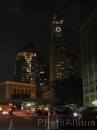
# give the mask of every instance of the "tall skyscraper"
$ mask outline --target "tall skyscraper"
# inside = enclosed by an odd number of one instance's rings
[[[71,54],[67,54],[65,60],[65,64],[66,68],[65,66],[66,70],[66,78],[69,78],[67,79],[72,78],[78,78],[78,68],[77,57],[75,55]]]
[[[45,58],[43,57],[39,57],[39,61],[38,59],[39,63],[39,75],[38,82],[39,86],[43,86],[48,84],[49,82],[49,65]]]
[[[51,27],[52,27],[52,34],[50,48],[50,81],[58,80],[66,78],[65,77],[65,70],[64,72],[65,67],[64,69],[65,56],[64,43],[65,45],[64,40],[63,25],[63,19],[59,17],[61,16],[58,15],[54,15],[54,16]]]
[[[38,79],[38,63],[39,51],[37,47],[33,44],[27,44],[19,51],[21,52],[18,52],[16,63],[15,72],[15,81],[23,82],[28,83],[32,83],[30,84],[37,83]]]
[[[81,27],[80,29],[81,43],[82,60],[82,69],[83,85],[83,89],[84,101],[84,105],[87,106],[97,106],[97,7],[91,14],[85,22]]]

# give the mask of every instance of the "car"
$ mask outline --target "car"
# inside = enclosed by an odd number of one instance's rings
[[[9,115],[9,112],[5,110],[4,110],[0,113],[3,115]]]
[[[18,111],[16,110],[12,111],[13,116],[14,115],[17,115]]]
[[[61,107],[57,107],[53,109],[52,110],[52,111],[48,113],[55,115],[53,114],[56,114],[58,118],[57,121],[58,119],[58,123],[59,129],[61,129],[67,127],[74,127],[75,123],[74,125],[74,120],[79,120],[79,115],[78,111],[73,109],[73,111],[71,108],[67,107],[59,106]]]
[[[59,128],[70,127],[71,127],[75,124],[73,124],[73,120],[78,119],[78,113],[74,110],[70,109],[72,108],[65,107],[64,108],[58,111],[58,116]]]
[[[84,109],[81,115],[81,122],[84,122],[86,124],[85,127],[92,127],[90,126],[97,128],[97,107],[88,107]]]
[[[37,115],[40,116],[48,116],[49,111],[45,109],[38,109],[36,112]]]
[[[82,119],[87,120],[93,120],[97,121],[97,107],[88,107],[84,109],[82,113]]]

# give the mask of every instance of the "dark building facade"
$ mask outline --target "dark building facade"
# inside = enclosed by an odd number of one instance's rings
[[[15,71],[15,81],[29,83],[33,84],[37,83],[38,77],[38,63],[39,51],[37,47],[33,44],[27,44],[18,52],[17,57]]]
[[[38,78],[39,76],[38,80],[39,86],[44,86],[48,84],[49,80],[49,65],[47,61],[44,57],[39,57],[39,61],[38,59],[39,63],[39,74]]]
[[[83,105],[83,92],[82,83],[82,79],[66,79],[62,80],[58,81],[60,80],[58,80],[52,83],[52,88],[54,88],[54,97],[55,99],[59,98],[62,104],[60,105],[65,104],[74,104]]]
[[[55,79],[61,80],[59,79],[64,79],[65,75],[64,67],[65,57],[64,43],[64,39],[63,26],[63,19],[58,16],[60,15],[54,15],[54,16],[51,27],[52,27],[52,34],[50,48],[50,81],[57,80]]]
[[[78,64],[76,55],[71,54],[67,54],[65,59],[66,73],[66,78],[78,78]]]
[[[81,47],[82,64],[82,70],[83,86],[83,91],[84,101],[84,105],[85,107],[90,106],[97,106],[97,6],[86,20],[82,26],[81,25],[80,31]]]

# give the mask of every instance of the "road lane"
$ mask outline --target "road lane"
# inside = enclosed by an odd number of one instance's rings
[[[39,116],[10,116],[12,117],[5,116],[1,117],[0,115],[0,130],[9,130],[10,121],[12,120],[13,126],[14,126],[14,130],[47,130],[47,117]],[[86,128],[84,129],[77,129],[80,130],[86,130]],[[90,130],[97,130],[95,129],[87,129]],[[68,129],[71,130],[75,130],[73,129]],[[66,130],[65,128],[64,130]]]

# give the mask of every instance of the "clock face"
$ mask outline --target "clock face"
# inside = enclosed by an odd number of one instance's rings
[[[56,27],[56,31],[59,32],[61,31],[61,28],[60,27]]]

